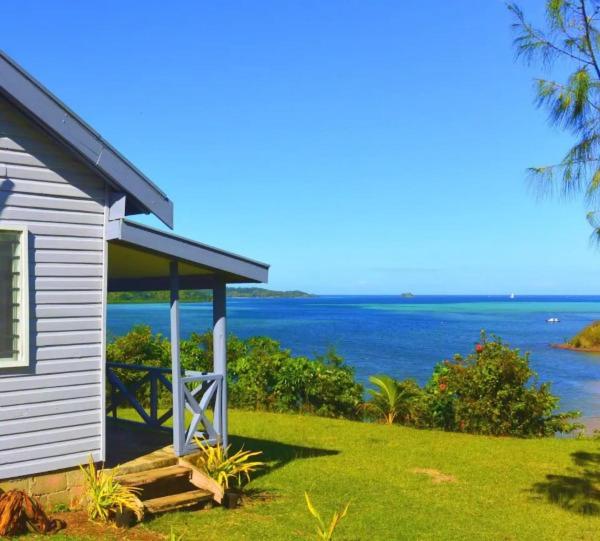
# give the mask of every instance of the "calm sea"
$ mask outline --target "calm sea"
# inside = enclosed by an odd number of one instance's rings
[[[323,353],[331,345],[355,368],[358,378],[364,382],[370,374],[385,372],[399,378],[412,377],[422,383],[426,381],[434,364],[455,354],[469,352],[477,341],[482,328],[500,336],[511,345],[531,353],[531,363],[542,381],[552,381],[554,392],[561,396],[561,409],[580,409],[586,417],[600,417],[600,356],[552,349],[549,344],[563,341],[600,316],[600,296],[525,296],[514,298],[491,296],[419,296],[409,299],[393,296],[322,296],[305,299],[228,299],[228,330],[242,337],[264,335],[275,338],[297,355],[313,355]],[[169,310],[166,304],[140,304],[136,305],[110,305],[109,310],[109,332],[113,335],[125,334],[135,324],[148,324],[157,332],[169,335]],[[209,329],[211,320],[211,305],[203,303],[182,305],[181,318],[183,336]],[[549,317],[558,317],[561,322],[553,324],[545,322]]]

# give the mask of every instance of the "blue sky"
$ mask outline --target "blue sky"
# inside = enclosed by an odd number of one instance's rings
[[[569,138],[547,124],[545,112],[534,109],[531,77],[542,72],[514,62],[508,12],[501,1],[464,0],[452,2],[345,1],[133,2],[14,1],[2,7],[2,48],[98,130],[174,199],[176,232],[270,263],[272,288],[298,288],[319,293],[583,293],[600,293],[600,251],[591,247],[582,201],[537,201],[524,179],[527,166],[556,162],[569,145]],[[541,1],[520,2],[525,11],[539,17]]]

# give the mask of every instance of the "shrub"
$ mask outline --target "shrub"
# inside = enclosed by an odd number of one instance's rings
[[[235,454],[230,453],[231,446],[224,448],[220,445],[212,446],[208,445],[196,438],[195,441],[201,452],[199,456],[195,458],[195,465],[202,469],[206,475],[217,482],[222,488],[227,489],[230,487],[230,481],[234,480],[239,488],[240,487],[244,477],[249,483],[250,479],[250,474],[265,466],[264,462],[248,460],[254,457],[261,455],[261,451],[253,452],[240,449]]]
[[[430,380],[425,387],[427,410],[425,424],[447,430],[504,436],[551,436],[558,432],[570,432],[581,426],[571,423],[573,418],[579,416],[579,412],[555,413],[559,399],[551,393],[549,383],[538,384],[537,375],[530,367],[528,354],[522,355],[518,349],[511,349],[498,338],[488,341],[482,333],[482,343],[477,345],[475,352],[465,357],[457,355],[453,361],[445,361],[437,365]]]
[[[105,522],[114,517],[115,513],[128,509],[132,511],[139,520],[143,514],[143,506],[138,497],[139,489],[121,485],[115,478],[116,470],[97,469],[90,455],[88,467],[79,466],[83,473],[86,490],[88,516],[91,520]]]
[[[282,348],[279,342],[267,337],[255,337],[244,340],[230,334],[227,340],[229,404],[234,407],[283,412],[303,412],[330,417],[357,418],[359,408],[363,398],[363,387],[355,381],[354,370],[343,362],[342,358],[332,350],[314,359],[293,356],[289,350]],[[170,367],[170,345],[168,340],[160,334],[153,334],[149,326],[137,326],[126,335],[115,339],[107,347],[107,358],[109,362]],[[180,343],[181,362],[183,370],[212,371],[212,332],[200,334],[195,333]],[[128,386],[135,384],[145,373],[116,369],[117,375]],[[149,406],[149,387],[146,383],[136,392],[136,397],[143,406]],[[167,407],[172,397],[164,391],[161,395],[161,405]]]

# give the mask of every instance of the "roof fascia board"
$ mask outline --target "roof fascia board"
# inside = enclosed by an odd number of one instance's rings
[[[119,188],[129,193],[148,211],[154,214],[170,228],[173,228],[173,204],[162,191],[88,125],[38,82],[0,50],[0,88],[5,94],[53,135],[82,157],[94,168],[100,171],[109,182],[113,183]]]

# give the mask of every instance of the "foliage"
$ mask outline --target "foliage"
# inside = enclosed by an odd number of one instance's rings
[[[87,508],[89,518],[94,521],[107,522],[117,511],[121,512],[125,509],[131,510],[140,521],[143,513],[143,505],[137,496],[140,491],[136,488],[121,485],[116,479],[117,470],[97,469],[90,455],[88,468],[79,467],[83,473],[86,488]]]
[[[357,418],[359,406],[363,398],[363,387],[355,381],[353,368],[345,364],[340,356],[331,350],[313,360],[306,357],[295,357],[275,340],[265,337],[255,337],[244,340],[230,334],[227,345],[229,400],[232,406],[259,410],[300,412],[332,417]],[[160,334],[153,334],[149,326],[138,326],[124,336],[115,339],[107,346],[107,358],[109,362],[170,367],[170,345],[168,340]],[[213,333],[208,332],[201,334],[195,333],[179,344],[182,368],[186,370],[208,371],[212,369]],[[132,385],[142,377],[143,373],[117,369],[117,375],[128,385]],[[149,398],[148,384],[142,386],[136,396],[142,405],[147,405]],[[161,398],[161,404],[166,405],[170,398],[166,393]]]
[[[307,507],[311,515],[316,519],[317,525],[317,539],[325,541],[333,540],[335,531],[340,522],[347,514],[350,503],[349,501],[341,511],[335,511],[328,525],[325,523],[320,514],[313,505],[307,492],[305,492],[305,498]]]
[[[368,413],[376,418],[381,419],[386,424],[393,424],[397,419],[406,424],[410,424],[410,421],[415,418],[415,406],[419,398],[421,398],[422,392],[417,383],[413,380],[397,380],[387,375],[380,375],[376,376],[372,376],[368,379],[377,388],[367,390],[372,399],[365,403],[365,409]]]
[[[599,61],[600,31],[598,27],[600,4],[599,0],[546,0],[546,28],[538,28],[528,21],[520,8],[514,3],[507,5],[514,18],[513,28],[516,34],[514,45],[517,56],[529,62],[537,60],[548,68],[556,68],[559,73],[568,73],[561,82],[541,78],[536,80],[537,105],[549,110],[550,123],[565,129],[575,136],[576,141],[558,164],[530,168],[531,176],[538,180],[541,191],[552,192],[556,189],[557,180],[564,194],[583,192],[591,203],[598,200],[600,184],[600,67]],[[600,234],[595,212],[590,212],[587,217],[595,228],[596,234]]]
[[[40,533],[50,533],[55,532],[64,527],[64,523],[59,520],[52,520],[47,517],[40,505],[37,501],[24,492],[19,490],[12,490],[5,493],[0,493],[0,536],[12,536],[25,533],[30,529]]]
[[[444,361],[435,365],[431,378],[422,389],[414,380],[396,380],[387,375],[371,377],[370,382],[377,387],[369,390],[370,400],[363,406],[368,414],[389,424],[396,423],[425,428],[436,428],[451,431],[502,436],[538,437],[551,436],[558,432],[569,433],[582,426],[571,422],[580,412],[556,412],[559,400],[551,391],[548,383],[538,384],[536,373],[530,368],[528,355],[521,355],[517,349],[511,349],[498,338],[489,341],[482,332],[482,343],[476,345],[474,352],[465,358],[458,354],[453,361]]]
[[[594,321],[586,327],[570,340],[568,342],[572,347],[585,349],[587,348],[592,349],[600,347],[600,321]]]
[[[230,454],[231,446],[224,448],[220,445],[211,446],[195,437],[196,443],[201,452],[200,456],[196,459],[196,465],[202,469],[208,476],[216,481],[224,488],[229,488],[231,480],[235,480],[237,486],[241,486],[244,476],[248,483],[250,480],[250,474],[265,466],[264,462],[258,461],[250,461],[249,459],[262,455],[261,451],[252,452],[241,449],[234,454]]]
[[[306,298],[314,296],[300,290],[281,291],[277,291],[256,287],[227,287],[227,296],[233,298]],[[146,291],[142,292],[110,292],[108,295],[108,302],[117,304],[130,303],[165,303],[170,302],[170,292],[166,291]],[[180,290],[180,302],[208,302],[212,300],[212,292],[208,290]]]
[[[437,365],[431,378],[425,387],[428,418],[426,422],[429,426],[454,431],[503,436],[551,436],[558,432],[570,432],[581,426],[571,423],[572,418],[579,416],[578,412],[555,413],[559,400],[551,391],[549,383],[538,384],[536,373],[530,368],[528,355],[521,355],[518,349],[511,349],[497,337],[489,341],[482,332],[482,343],[477,346],[475,352],[465,357],[457,355],[453,361],[445,361]]]

